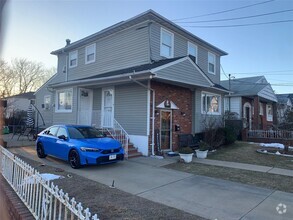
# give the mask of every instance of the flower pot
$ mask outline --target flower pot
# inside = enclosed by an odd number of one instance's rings
[[[196,154],[197,158],[205,159],[207,156],[208,150],[203,151],[199,150],[196,150]]]
[[[194,153],[186,154],[179,153],[180,157],[180,158],[184,160],[184,162],[189,163],[191,162],[193,157]]]

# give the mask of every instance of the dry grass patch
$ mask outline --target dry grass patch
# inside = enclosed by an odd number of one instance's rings
[[[251,164],[267,166],[272,167],[276,167],[286,169],[293,169],[293,157],[289,157],[261,154],[256,152],[256,150],[262,148],[256,143],[252,144],[247,142],[234,142],[236,143],[221,148],[219,149],[214,153],[208,156],[208,159],[210,159],[228,161]]]
[[[175,163],[165,166],[167,168],[174,169],[180,171],[191,173],[196,175],[200,175],[212,177],[232,181],[261,187],[293,193],[293,187],[292,183],[293,181],[293,177],[290,177],[272,174],[243,170],[231,168],[221,167],[201,164],[193,162],[189,164],[183,163]]]

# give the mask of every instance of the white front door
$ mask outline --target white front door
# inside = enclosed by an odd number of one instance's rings
[[[114,109],[114,88],[112,87],[110,88],[104,88],[102,91],[102,126],[105,127],[113,127]]]
[[[92,114],[93,96],[93,91],[89,89],[80,88],[79,91],[79,99],[78,118],[78,124],[85,125],[92,125]]]

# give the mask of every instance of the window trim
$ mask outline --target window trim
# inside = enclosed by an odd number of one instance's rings
[[[73,51],[69,52],[69,68],[72,68],[77,67],[78,63],[78,50]],[[74,54],[76,54],[76,64],[75,65],[71,65],[71,59],[72,61],[71,56]]]
[[[161,26],[160,37],[160,56],[167,58],[173,58],[174,56],[174,33],[171,32],[167,30],[162,27]],[[164,32],[171,35],[171,54],[170,56],[166,56],[166,55],[162,53],[163,37],[163,32]]]
[[[56,90],[55,108],[55,112],[58,113],[71,113],[73,110],[73,88],[66,88],[68,89],[64,89]],[[71,108],[72,109],[61,109],[63,110],[58,109],[59,97],[59,93],[61,93],[62,92],[70,92],[72,93]]]
[[[52,100],[51,95],[44,95],[44,109],[46,110],[50,110],[51,108],[51,104]],[[46,98],[49,98],[50,102],[48,104],[48,108],[46,108]]]
[[[190,46],[191,46],[195,47],[196,51],[195,58],[196,62],[195,62],[197,65],[198,61],[198,46],[195,44],[189,41],[188,40],[187,49],[187,55],[192,55],[193,57],[193,55],[189,53],[189,50]]]
[[[201,93],[201,112],[202,114],[213,115],[221,115],[222,113],[222,96],[219,94],[203,91]],[[220,99],[218,105],[219,105],[218,107],[219,111],[217,112],[206,112],[203,108],[203,94],[205,94],[211,96],[218,96]],[[204,104],[207,106],[207,103]]]
[[[95,62],[96,60],[96,43],[89,45],[85,47],[85,64],[89,64]],[[87,58],[89,54],[88,53],[88,49],[93,46],[94,48],[94,53],[93,53],[94,55],[94,59],[90,61],[87,60]]]
[[[216,55],[214,53],[208,52],[208,73],[213,74],[215,75],[216,73]],[[209,65],[210,63],[214,65],[214,72],[211,72],[209,68]],[[209,59],[210,55],[214,57],[214,63],[211,63]]]

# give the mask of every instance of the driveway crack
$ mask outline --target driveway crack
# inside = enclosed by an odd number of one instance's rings
[[[241,220],[242,219],[255,209],[268,198],[274,193],[277,191],[275,190],[273,191],[268,195],[261,201],[255,206],[246,213],[239,218],[239,220]]]

